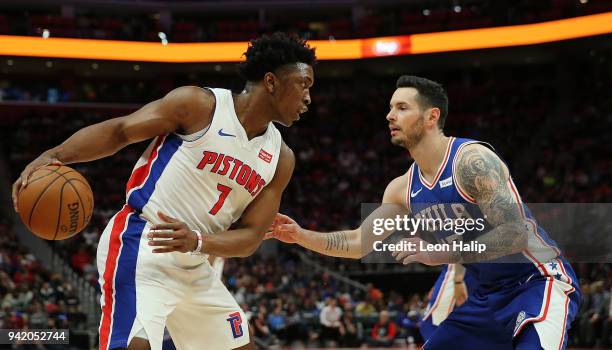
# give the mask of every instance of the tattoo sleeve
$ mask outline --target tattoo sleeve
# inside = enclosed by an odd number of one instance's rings
[[[520,205],[509,187],[509,177],[506,173],[502,161],[490,150],[478,146],[466,148],[460,155],[457,161],[455,175],[460,186],[464,190],[475,199],[485,218],[494,228],[488,232],[478,237],[478,242],[486,244],[486,250],[480,253],[476,252],[461,252],[461,262],[467,263],[485,261],[520,252],[527,246],[527,230],[522,217]]]
[[[339,232],[333,232],[329,233],[326,237],[326,244],[325,251],[349,251],[349,245],[346,232],[341,231]]]

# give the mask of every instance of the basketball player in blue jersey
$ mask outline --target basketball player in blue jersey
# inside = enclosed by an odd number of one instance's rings
[[[81,129],[60,145],[45,152],[27,166],[13,186],[13,201],[17,209],[17,195],[35,169],[46,164],[66,164],[90,161],[112,155],[129,144],[154,139],[137,163],[127,184],[125,205],[109,222],[100,239],[97,257],[101,291],[100,349],[161,350],[166,325],[178,349],[186,350],[217,349],[252,349],[246,317],[211,265],[215,257],[243,257],[251,255],[259,246],[279,207],[282,194],[293,172],[295,159],[292,151],[283,141],[273,122],[290,127],[310,105],[309,90],[314,82],[313,67],[316,53],[305,42],[280,33],[252,40],[245,54],[246,60],[239,67],[247,81],[243,93],[237,95],[228,90],[187,86],[178,88],[129,115],[112,119]]]
[[[437,252],[415,249],[391,253],[404,264],[418,262],[429,265],[462,264],[475,278],[476,284],[465,304],[453,311],[424,344],[424,349],[520,349],[565,349],[567,332],[580,304],[580,295],[575,274],[545,231],[537,225],[515,188],[506,165],[488,144],[473,140],[444,136],[443,129],[447,113],[448,99],[445,91],[438,83],[416,76],[401,76],[397,82],[397,88],[390,101],[390,110],[387,116],[392,142],[407,149],[415,161],[407,173],[391,181],[384,192],[383,203],[405,206],[414,218],[448,218],[455,222],[460,218],[480,219],[484,227],[480,232],[467,234],[463,237],[447,232],[436,232],[436,240],[444,243],[460,239],[465,243],[478,243],[486,245],[486,251],[452,249]],[[359,259],[374,248],[361,242],[371,240],[373,218],[387,217],[382,206],[366,219],[358,229],[325,233],[304,230],[292,218],[279,214],[266,238],[275,238],[288,243],[297,243],[304,247],[326,255]],[[404,240],[420,248],[421,236],[412,236]]]

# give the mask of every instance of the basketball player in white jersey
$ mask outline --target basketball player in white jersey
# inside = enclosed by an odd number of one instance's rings
[[[113,154],[132,143],[154,139],[138,161],[128,182],[126,204],[110,221],[100,240],[97,259],[100,278],[102,315],[100,326],[100,349],[160,350],[166,325],[178,349],[184,350],[252,348],[245,316],[209,262],[216,257],[245,257],[251,255],[259,246],[278,209],[282,194],[293,172],[295,157],[272,122],[290,126],[306,111],[310,101],[309,90],[314,82],[313,67],[316,53],[305,42],[277,32],[251,42],[245,54],[246,59],[239,67],[247,81],[244,91],[236,96],[228,90],[183,86],[127,116],[112,119],[81,129],[60,145],[45,152],[27,166],[13,186],[13,199],[16,209],[17,195],[35,169],[46,164],[67,164],[96,160]],[[237,228],[229,230],[235,222]]]

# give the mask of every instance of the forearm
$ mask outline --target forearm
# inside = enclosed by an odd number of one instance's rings
[[[250,228],[241,228],[215,234],[207,235],[203,235],[202,253],[208,254],[225,258],[238,257],[246,257],[252,255],[258,248],[265,234],[257,232]]]
[[[484,252],[472,251],[464,251],[460,252],[456,263],[466,263],[485,262],[505,256],[521,252],[527,247],[528,233],[524,225],[517,223],[506,223],[498,226],[477,238],[478,243],[486,245]]]
[[[325,233],[302,229],[297,239],[297,243],[303,247],[317,252],[324,255],[346,258],[358,259],[362,257],[362,251],[359,230],[338,231]]]
[[[57,159],[63,163],[66,164],[90,161],[106,157],[114,154],[126,145],[126,142],[122,136],[118,126],[118,121],[113,119],[83,128],[76,132],[61,144],[45,152],[45,154]]]

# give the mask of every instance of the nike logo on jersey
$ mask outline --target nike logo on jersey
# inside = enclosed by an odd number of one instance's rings
[[[442,180],[439,182],[440,188],[444,188],[452,185],[453,181],[452,176],[447,178],[443,180]]]
[[[221,136],[232,137],[236,137],[236,135],[228,134],[223,132],[223,129],[221,129],[218,131],[218,135]]]
[[[418,191],[414,192],[411,191],[410,195],[412,199],[413,198],[415,197],[421,192],[422,188],[421,187]]]

